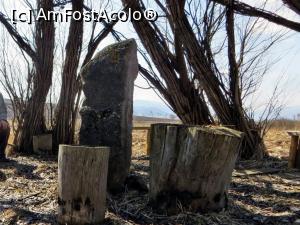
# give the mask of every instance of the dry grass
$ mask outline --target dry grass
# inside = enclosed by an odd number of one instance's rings
[[[281,120],[278,120],[271,122],[271,125],[270,123],[272,130],[284,131],[282,130],[300,130],[300,121],[291,120],[285,119],[279,119]]]
[[[282,129],[278,127],[269,130],[264,139],[264,141],[268,154],[272,157],[274,157],[279,159],[288,160],[290,141],[290,137],[287,133],[286,131],[291,129]],[[147,141],[147,131],[139,131],[141,130],[135,131],[134,129],[133,134],[133,155],[139,157],[137,156],[145,155],[146,153]],[[137,126],[147,126],[147,124],[143,123],[139,124],[135,125]]]
[[[133,131],[132,143],[133,149],[133,157],[139,157],[145,155],[146,155],[147,149],[147,132],[149,131],[142,131],[138,130],[140,131]]]
[[[271,129],[264,140],[268,151],[273,158],[260,162],[251,161],[241,162],[233,175],[233,179],[229,191],[229,204],[228,209],[218,213],[202,214],[183,211],[178,215],[169,217],[163,214],[155,214],[148,204],[148,195],[140,193],[135,190],[127,190],[125,194],[118,196],[109,196],[108,201],[105,224],[110,225],[137,224],[183,224],[187,225],[202,224],[292,224],[296,219],[300,219],[300,172],[287,170],[286,165],[289,148],[289,137],[283,128]],[[23,224],[36,224],[45,225],[56,224],[57,198],[57,167],[56,158],[50,159],[45,159],[37,157],[19,157],[13,158],[13,162],[7,165],[0,165],[0,224],[6,225]],[[146,139],[147,131],[133,131],[133,158],[131,172],[140,176],[148,183],[149,179],[149,159],[145,156],[146,150]],[[247,170],[262,171],[262,174],[242,175]],[[135,126],[147,126],[148,122],[135,123]],[[277,172],[272,174],[264,171],[275,168]]]
[[[270,156],[280,159],[282,159],[287,160],[289,155],[290,137],[287,133],[286,130],[275,129],[271,129],[266,135],[264,139],[264,142],[266,146],[268,152]]]

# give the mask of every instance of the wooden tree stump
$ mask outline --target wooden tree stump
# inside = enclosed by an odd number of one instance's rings
[[[37,154],[44,155],[48,154],[48,155],[52,153],[53,140],[52,139],[52,134],[45,134],[41,135],[33,136],[33,152]]]
[[[299,141],[300,131],[287,131],[287,132],[291,137],[291,142],[289,154],[288,168],[299,168],[300,170],[300,146]]]
[[[150,176],[150,202],[156,210],[172,214],[178,213],[182,208],[192,211],[218,211],[227,206],[227,190],[230,183],[232,174],[242,141],[242,133],[234,130],[222,127],[208,127],[162,124],[156,124],[151,126]]]
[[[58,202],[59,206],[58,213],[58,222],[62,224],[78,225],[85,224],[98,224],[104,221],[106,205],[106,196],[107,178],[109,154],[109,147],[93,147],[77,146],[59,145],[58,170],[58,195],[59,193]]]

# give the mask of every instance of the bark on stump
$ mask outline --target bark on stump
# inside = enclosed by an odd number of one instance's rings
[[[80,133],[80,144],[92,146],[109,146],[111,149],[109,162],[108,183],[108,189],[111,191],[117,191],[122,190],[124,183],[129,171],[131,161],[132,129],[133,98],[134,82],[138,73],[137,50],[137,46],[134,39],[130,39],[107,47],[96,55],[95,58],[82,69],[81,73],[83,84],[83,91],[86,97],[81,111],[82,123]]]
[[[52,148],[53,144],[52,140],[52,134],[42,134],[44,135],[39,135],[33,136],[33,152],[37,154],[43,155],[48,154],[48,155],[52,153]]]
[[[75,225],[88,224],[99,224],[104,220],[106,207],[106,196],[107,178],[109,154],[109,147],[93,147],[77,146],[59,145],[58,168],[58,202],[59,206],[58,211],[58,222],[61,224]]]
[[[232,174],[242,141],[242,133],[228,128],[220,127],[208,127],[162,124],[156,124],[151,126],[150,176],[150,202],[154,208],[161,212],[172,214],[178,213],[182,208],[193,211],[219,211],[227,206],[227,191],[230,184]]]
[[[288,168],[299,168],[300,170],[300,145],[299,141],[300,131],[290,131],[286,132],[291,136],[291,142],[289,154]]]

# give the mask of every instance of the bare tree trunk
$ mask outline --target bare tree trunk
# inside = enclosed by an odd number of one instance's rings
[[[141,73],[155,86],[178,116],[184,123],[191,124],[211,124],[213,120],[208,107],[199,87],[196,88],[188,71],[181,40],[177,38],[174,43],[175,53],[172,53],[170,49],[168,48],[169,44],[161,35],[161,33],[157,32],[159,29],[154,23],[150,23],[144,19],[137,21],[132,21],[134,27],[144,46],[158,70],[164,82],[159,81],[156,75],[149,73],[145,69],[140,68]],[[122,0],[124,6],[130,6],[131,9],[135,11],[143,11],[138,0]],[[176,33],[176,37],[183,35],[179,32],[174,30]]]
[[[166,17],[174,37],[173,43],[171,43],[170,38],[163,36],[159,26],[152,22],[143,20],[136,22],[133,21],[133,25],[144,46],[161,75],[162,79],[167,85],[163,86],[161,81],[155,76],[145,73],[144,75],[162,94],[181,120],[186,124],[208,124],[213,123],[213,119],[211,119],[208,107],[204,97],[199,90],[194,89],[198,81],[208,100],[220,121],[224,125],[230,125],[245,133],[245,137],[241,156],[245,158],[255,157],[260,159],[263,155],[263,142],[259,129],[253,121],[249,118],[244,110],[241,95],[241,91],[239,68],[235,60],[235,49],[232,53],[229,48],[228,54],[230,61],[227,84],[224,82],[218,69],[213,55],[210,40],[214,34],[210,33],[211,25],[220,21],[206,21],[208,27],[204,27],[205,31],[201,31],[204,38],[200,41],[191,25],[185,11],[185,5],[186,1],[166,0],[167,6],[157,3],[160,8],[166,13]],[[142,11],[144,6],[143,1],[133,0],[123,0],[124,5],[129,5],[133,10]],[[185,61],[193,69],[187,71]],[[235,46],[235,39],[229,41]],[[168,45],[173,45],[174,50],[169,48]],[[208,8],[205,13],[210,13]],[[218,16],[212,14],[211,17]],[[223,15],[218,15],[221,19]]]
[[[5,27],[15,42],[32,60],[34,73],[30,79],[30,84],[27,91],[28,95],[28,100],[24,100],[25,104],[19,124],[21,132],[16,136],[14,144],[20,145],[20,150],[30,152],[32,145],[32,135],[44,133],[46,129],[44,119],[44,106],[51,82],[52,78],[53,62],[54,36],[54,25],[53,20],[48,22],[42,21],[37,21],[35,35],[35,44],[30,44],[29,40],[19,34],[15,26],[13,26],[4,14],[0,11],[0,21]],[[54,141],[57,147],[57,143],[72,143],[75,130],[76,119],[80,97],[81,86],[77,72],[80,58],[82,45],[83,21],[72,21],[70,25],[69,34],[66,50],[66,57],[63,66],[62,84],[59,102],[55,115],[56,119],[54,129]],[[96,26],[93,26],[93,30],[88,47],[88,52],[83,61],[83,66],[90,60],[101,41],[111,32],[116,22],[114,21],[106,26],[103,30],[96,34],[95,31]],[[53,11],[53,0],[37,0],[38,11],[42,7],[47,15],[49,11]],[[83,8],[90,10],[87,6],[83,5],[83,0],[72,0],[73,10],[82,12]],[[78,99],[74,108],[75,97],[78,92]],[[56,6],[66,3],[63,2],[57,2]]]
[[[300,23],[296,21],[292,21],[282,17],[272,12],[257,8],[236,0],[229,1],[221,0],[212,0],[218,3],[227,7],[227,31],[229,44],[232,50],[232,45],[230,42],[234,41],[234,30],[233,26],[234,22],[234,13],[252,17],[258,17],[262,18],[271,22],[285,27],[295,31],[300,32]],[[243,130],[246,134],[244,146],[242,153],[242,158],[251,158],[249,157],[262,158],[265,154],[265,148],[262,137],[260,133],[260,129],[256,127],[254,122],[248,120],[244,117],[239,115],[244,114],[241,109],[235,108],[235,111],[233,115],[236,118],[241,118],[235,122],[239,130]],[[300,5],[299,1],[295,0],[282,0],[287,6],[299,15],[300,15]],[[232,98],[235,99],[235,97]]]
[[[288,7],[289,7],[293,10],[298,14],[300,15],[300,2],[297,0],[283,0],[284,3],[288,5]]]
[[[44,133],[46,128],[45,124],[44,115],[44,109],[46,101],[47,96],[51,85],[52,79],[53,66],[54,50],[54,42],[55,34],[54,21],[50,21],[38,20],[36,26],[35,38],[36,50],[36,54],[33,60],[35,71],[33,79],[33,88],[31,97],[29,100],[24,113],[23,125],[19,134],[17,138],[17,142],[21,152],[32,152],[32,141],[33,135]],[[38,0],[37,3],[38,9],[43,8],[46,14],[49,11],[53,11],[53,0]]]
[[[227,6],[231,5],[236,13],[247,16],[254,17],[259,17],[267,20],[271,22],[285,27],[295,31],[300,32],[300,23],[295,21],[292,21],[264,9],[260,9],[247,4],[237,0],[230,0],[232,1],[224,0],[213,0],[213,1],[225,6]],[[284,4],[285,3],[297,13],[300,14],[300,6],[299,2],[295,2],[298,0],[283,0]]]
[[[228,46],[229,75],[230,79],[230,94],[232,105],[232,115],[231,117],[233,121],[232,122],[236,127],[239,130],[245,133],[244,145],[241,153],[241,157],[246,159],[251,158],[255,158],[260,159],[264,157],[266,148],[265,150],[263,139],[260,134],[260,129],[256,126],[255,122],[250,120],[244,110],[242,101],[240,83],[240,74],[238,65],[236,59],[236,49],[235,45],[236,43],[235,39],[234,16],[234,11],[232,6],[227,6],[226,11],[226,26]]]
[[[175,0],[167,0],[168,6],[175,28],[176,26],[184,35],[181,36],[183,44],[186,50],[190,64],[197,73],[210,102],[222,124],[227,125],[235,126],[235,128],[245,133],[245,137],[243,146],[241,153],[242,158],[262,158],[264,155],[263,141],[260,135],[260,130],[256,130],[255,123],[248,119],[246,114],[243,108],[243,104],[241,98],[241,89],[239,81],[239,69],[235,57],[234,21],[233,16],[233,12],[229,9],[227,12],[227,21],[226,25],[228,38],[229,77],[229,91],[225,91],[222,83],[215,74],[213,69],[207,59],[204,47],[200,45],[189,22],[184,10],[185,1],[181,1],[178,5]]]
[[[76,94],[78,89],[77,75],[77,71],[79,63],[81,53],[83,34],[83,21],[77,21],[72,19],[70,24],[68,41],[66,47],[66,59],[65,59],[62,77],[62,83],[59,101],[57,108],[56,115],[54,133],[55,145],[57,148],[58,144],[68,144],[72,143],[73,139],[72,124],[74,119],[75,121],[77,116],[73,114]],[[83,12],[83,0],[72,0],[72,10],[75,11]]]

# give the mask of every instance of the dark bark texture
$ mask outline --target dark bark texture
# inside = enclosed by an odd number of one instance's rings
[[[42,134],[46,131],[46,127],[44,117],[44,111],[46,100],[52,81],[54,50],[54,42],[55,34],[54,21],[46,21],[41,19],[36,22],[35,43],[36,49],[33,56],[31,51],[28,51],[28,55],[32,57],[34,65],[33,89],[25,110],[22,127],[18,137],[17,138],[17,143],[21,152],[32,153],[32,139],[34,135]],[[53,11],[53,0],[39,0],[37,3],[38,9],[43,8],[46,14],[49,11]]]
[[[63,69],[62,79],[62,83],[59,100],[57,108],[54,131],[54,135],[55,145],[57,149],[58,144],[71,144],[73,141],[74,134],[72,129],[73,121],[76,120],[77,115],[74,111],[75,98],[77,93],[78,88],[77,73],[81,53],[83,34],[83,20],[79,21],[72,19],[70,24],[68,41],[66,47],[66,56]],[[72,10],[74,11],[83,12],[83,0],[72,0]]]

